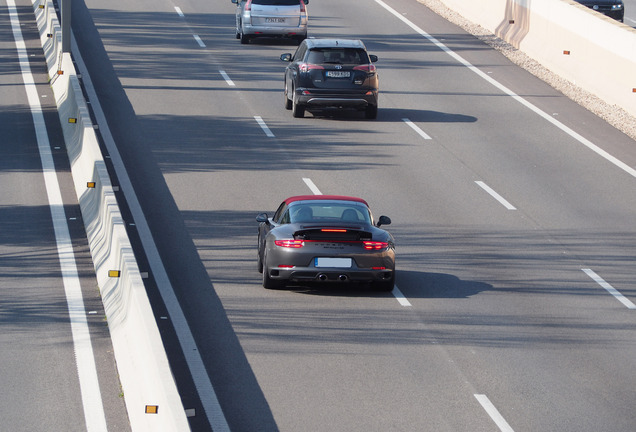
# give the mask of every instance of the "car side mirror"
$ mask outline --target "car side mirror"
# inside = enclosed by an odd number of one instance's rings
[[[239,0],[231,0],[231,3],[236,4],[240,3],[239,2]]]
[[[370,61],[373,62],[373,63],[378,61],[378,59],[377,55],[374,55],[370,54],[369,57]]]
[[[309,2],[309,0],[304,0],[304,4],[307,5]]]
[[[270,223],[269,220],[267,213],[261,213],[257,215],[256,220],[257,222],[262,223],[268,224]]]
[[[376,226],[379,227],[382,225],[390,225],[391,223],[391,219],[387,216],[380,216]]]
[[[281,55],[280,58],[282,61],[291,62],[292,56],[292,54],[290,53],[285,53]]]

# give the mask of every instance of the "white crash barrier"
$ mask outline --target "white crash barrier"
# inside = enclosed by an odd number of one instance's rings
[[[33,5],[49,72],[50,82],[55,96],[71,166],[73,180],[78,198],[110,332],[127,411],[133,431],[186,431],[191,430],[173,377],[155,320],[116,199],[75,69],[69,53],[61,54],[61,29],[51,0],[35,0]]]
[[[448,7],[473,22],[482,26],[520,50],[552,71],[610,104],[616,105],[636,117],[636,30],[609,18],[596,13],[572,0],[440,0]]]

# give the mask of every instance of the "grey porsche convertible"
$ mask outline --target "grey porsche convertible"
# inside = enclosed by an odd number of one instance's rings
[[[263,275],[263,287],[270,289],[281,288],[289,284],[318,283],[364,283],[377,290],[392,291],[395,280],[395,246],[393,236],[379,226],[391,224],[390,218],[382,215],[375,224],[367,202],[361,198],[331,195],[302,195],[288,198],[282,202],[272,217],[262,212],[255,218],[258,223],[258,269]]]

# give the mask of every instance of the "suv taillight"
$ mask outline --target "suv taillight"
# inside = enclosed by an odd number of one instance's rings
[[[356,70],[366,71],[366,72],[371,74],[376,72],[376,66],[372,64],[366,64],[364,65],[359,65],[354,67],[353,69]]]
[[[304,0],[300,0],[300,12],[303,13],[301,12],[306,12],[306,6],[304,2]]]
[[[313,69],[325,69],[322,66],[308,63],[303,63],[299,65],[299,69],[301,73],[305,73]]]
[[[252,0],[247,0],[244,11],[251,11],[251,4]]]

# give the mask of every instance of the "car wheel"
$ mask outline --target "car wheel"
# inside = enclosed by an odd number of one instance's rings
[[[262,273],[263,277],[263,287],[267,289],[278,289],[284,287],[284,282],[276,280],[270,278],[269,273],[267,266],[266,256],[264,251],[263,262],[262,261],[263,269]]]
[[[368,119],[375,119],[377,118],[378,110],[378,106],[376,105],[368,105],[365,111],[365,118]]]
[[[260,243],[260,233],[259,235],[258,243],[257,258],[257,269],[259,273],[263,273],[263,264],[261,256]]]
[[[250,37],[247,35],[241,32],[240,35],[240,40],[241,44],[249,44],[250,40]]]
[[[390,280],[386,281],[382,281],[372,282],[371,287],[376,291],[388,292],[392,291],[395,285],[395,275],[393,275]]]
[[[292,99],[291,101],[289,97],[287,83],[285,83],[284,98],[284,103],[285,109],[290,110],[292,109]]]
[[[296,102],[296,98],[294,96],[294,92],[292,92],[292,113],[293,117],[298,118],[303,118],[304,116],[305,110],[305,106]]]

